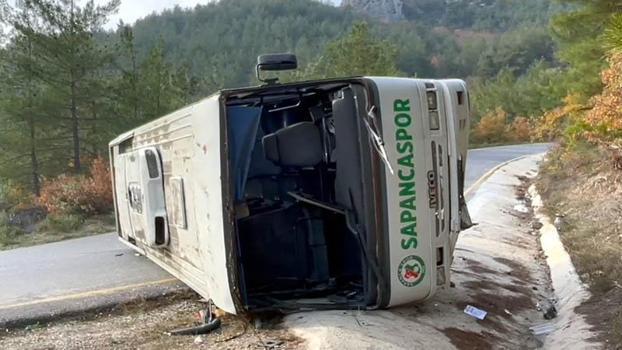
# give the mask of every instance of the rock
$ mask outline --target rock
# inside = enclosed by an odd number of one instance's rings
[[[556,318],[557,316],[557,311],[555,307],[556,306],[551,305],[547,308],[546,308],[543,315],[546,320],[550,320]]]
[[[37,223],[41,221],[45,218],[47,214],[44,208],[38,207],[29,208],[18,210],[13,213],[9,215],[9,224],[20,228],[27,233],[32,233],[35,229]]]
[[[561,214],[557,214],[555,219],[554,221],[554,225],[559,233],[562,233],[565,229],[566,224],[564,219],[565,215]]]
[[[396,21],[404,18],[403,9],[403,0],[343,0],[342,3],[343,8],[349,6],[372,17],[378,18],[387,21]]]
[[[549,320],[553,319],[557,317],[557,310],[553,302],[549,300],[545,300],[537,304],[537,309],[543,313],[543,315],[544,319]]]

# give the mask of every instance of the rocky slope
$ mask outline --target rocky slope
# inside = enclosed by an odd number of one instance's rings
[[[403,10],[404,0],[342,0],[342,6],[346,7],[348,6],[367,14],[372,17],[386,20],[387,21],[392,21],[399,20],[404,18]]]

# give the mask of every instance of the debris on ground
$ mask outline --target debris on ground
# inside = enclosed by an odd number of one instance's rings
[[[546,324],[541,324],[530,327],[530,329],[535,336],[546,335],[554,331],[555,330],[555,326],[553,324],[549,323],[544,323]]]
[[[545,300],[538,303],[537,306],[538,311],[542,311],[544,319],[549,320],[551,320],[557,317],[557,309],[552,301],[548,300]]]
[[[198,301],[198,296],[191,292],[184,292],[157,300],[146,301],[125,305],[104,313],[100,312],[51,324],[43,324],[0,332],[0,349],[7,350],[36,349],[74,349],[78,350],[113,349],[153,349],[157,350],[182,349],[291,349],[303,349],[303,341],[279,326],[258,330],[254,329],[246,319],[229,315],[222,317],[222,327],[207,335],[168,336],[167,332],[171,329],[197,324],[195,313],[205,307]]]
[[[484,320],[486,318],[487,312],[470,305],[467,305],[467,306],[463,312],[475,318],[480,320]]]

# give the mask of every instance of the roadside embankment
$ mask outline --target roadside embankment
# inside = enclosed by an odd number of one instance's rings
[[[596,339],[606,344],[605,348],[616,349],[622,348],[622,173],[611,160],[611,156],[607,151],[586,145],[579,145],[572,148],[558,148],[553,150],[541,167],[541,173],[537,182],[537,188],[542,197],[544,210],[554,221],[562,241],[570,255],[581,281],[587,285],[593,296],[575,310],[583,315],[597,333]]]
[[[535,177],[542,155],[526,157],[506,164],[491,174],[472,191],[469,200],[471,215],[478,225],[462,233],[457,246],[451,275],[455,287],[443,290],[427,302],[383,311],[335,311],[302,313],[286,316],[284,324],[305,341],[310,349],[338,349],[361,348],[396,349],[430,348],[442,349],[537,348],[543,345],[546,336],[533,334],[530,327],[547,323],[537,306],[553,298],[547,266],[541,253],[537,235],[532,227],[533,215],[526,193],[526,181]],[[468,304],[489,312],[482,322],[462,312]]]

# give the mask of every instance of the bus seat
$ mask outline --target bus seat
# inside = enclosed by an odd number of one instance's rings
[[[318,127],[313,122],[300,122],[279,130],[272,134],[266,135],[263,139],[263,146],[266,158],[278,165],[286,167],[296,167],[300,168],[314,166],[318,165],[323,160],[323,151],[321,135]]]

